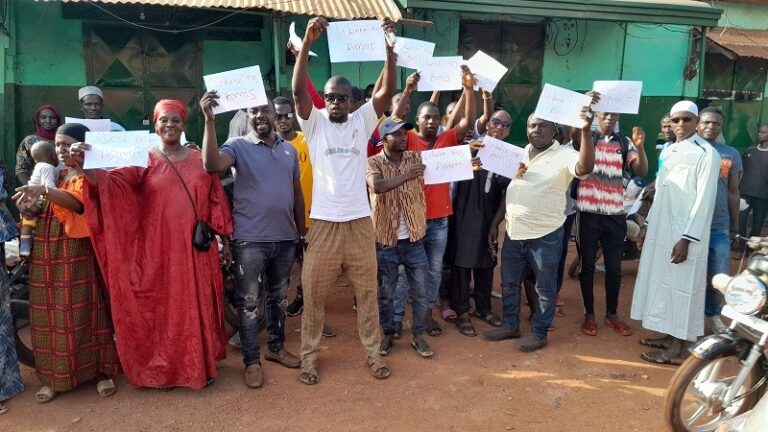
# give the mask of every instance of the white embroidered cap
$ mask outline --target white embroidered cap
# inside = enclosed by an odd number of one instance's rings
[[[101,90],[97,87],[93,86],[87,86],[80,88],[78,92],[78,100],[82,100],[85,96],[90,95],[96,95],[102,98],[103,100],[103,94]]]
[[[677,112],[689,112],[698,117],[699,112],[698,108],[693,102],[684,100],[674,104],[670,111],[670,114],[673,114]]]

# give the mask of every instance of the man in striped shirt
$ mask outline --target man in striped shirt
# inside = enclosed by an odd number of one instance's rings
[[[645,137],[644,131],[638,127],[633,128],[632,143],[627,137],[614,133],[614,128],[619,119],[619,113],[597,113],[598,129],[594,137],[595,155],[594,170],[587,178],[579,182],[577,197],[577,211],[578,244],[582,268],[579,278],[585,307],[585,320],[580,331],[589,336],[597,336],[597,326],[594,316],[594,301],[593,290],[596,255],[599,247],[603,248],[605,269],[606,311],[605,325],[624,336],[630,336],[632,332],[628,325],[619,319],[617,312],[619,292],[621,281],[621,262],[624,242],[627,231],[624,204],[623,171],[631,168],[638,177],[647,174],[648,164],[643,146]]]

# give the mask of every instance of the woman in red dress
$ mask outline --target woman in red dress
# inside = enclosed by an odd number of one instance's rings
[[[198,218],[204,221],[219,235],[231,235],[232,217],[218,175],[205,172],[200,152],[186,147],[179,141],[187,114],[186,106],[178,100],[162,100],[156,105],[153,117],[156,132],[161,140],[159,147],[150,150],[148,167],[127,167],[111,170],[86,170],[85,206],[93,243],[110,295],[118,352],[126,375],[133,386],[157,388],[186,387],[199,389],[210,383],[217,376],[216,361],[225,358],[225,335],[222,304],[222,277],[216,245],[204,252],[192,245],[192,233]],[[72,147],[73,156],[82,161],[84,152],[90,149],[89,144],[79,143]]]

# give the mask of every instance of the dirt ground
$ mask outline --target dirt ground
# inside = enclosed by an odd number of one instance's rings
[[[563,289],[566,317],[555,319],[556,330],[550,334],[548,347],[535,353],[521,353],[513,341],[489,342],[480,337],[469,338],[458,333],[455,327],[442,321],[444,335],[427,339],[437,354],[431,359],[421,359],[410,346],[407,331],[386,359],[393,372],[389,379],[377,382],[363,364],[364,355],[357,337],[351,286],[340,286],[328,305],[327,323],[337,328],[338,336],[323,339],[319,364],[320,384],[308,387],[297,380],[298,371],[264,361],[265,385],[259,389],[247,389],[242,382],[243,368],[241,354],[230,347],[227,359],[219,363],[219,375],[213,387],[198,391],[179,389],[167,392],[132,388],[122,376],[118,381],[118,393],[107,399],[99,398],[93,385],[84,386],[42,406],[33,400],[39,384],[31,368],[22,370],[27,391],[9,402],[9,413],[0,417],[0,432],[115,431],[400,431],[425,430],[478,431],[663,431],[662,413],[666,388],[675,367],[650,365],[638,358],[643,349],[637,340],[648,335],[637,322],[630,322],[636,332],[633,337],[622,337],[599,323],[598,337],[586,337],[579,332],[583,310],[579,288],[576,280],[567,280]],[[625,262],[620,314],[628,317],[637,262]],[[300,317],[287,319],[287,349],[298,354]],[[596,312],[605,310],[601,272],[596,276]],[[475,319],[475,326],[479,333],[491,327]],[[495,312],[500,313],[501,300],[493,299]]]

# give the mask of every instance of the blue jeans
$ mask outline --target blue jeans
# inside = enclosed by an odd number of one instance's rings
[[[561,256],[563,231],[562,227],[544,236],[536,239],[522,240],[512,240],[506,235],[502,249],[501,264],[503,319],[504,325],[510,330],[518,330],[520,325],[520,309],[521,287],[529,267],[533,270],[536,280],[535,288],[538,295],[538,305],[532,321],[532,333],[542,338],[546,338],[548,330],[555,316],[557,296],[557,269]]]
[[[707,285],[705,297],[705,316],[716,316],[720,314],[724,303],[723,295],[711,286],[712,277],[718,273],[729,273],[730,247],[730,241],[729,230],[725,229],[714,229],[710,231],[709,250],[707,272]]]
[[[399,277],[398,267],[402,266],[404,268],[408,283],[413,292],[413,319],[412,332],[414,337],[420,336],[424,332],[426,325],[426,314],[428,307],[426,283],[427,279],[428,262],[423,239],[412,243],[409,239],[399,240],[396,246],[384,246],[377,243],[377,256],[379,287],[378,292],[379,314],[379,320],[385,334],[393,334],[395,330],[395,318],[394,299]]]
[[[246,366],[260,362],[260,354],[259,333],[265,322],[268,334],[268,349],[273,352],[282,350],[285,340],[284,324],[285,320],[286,297],[290,282],[290,273],[295,259],[295,241],[269,242],[255,242],[233,241],[232,247],[235,269],[235,300],[239,318],[243,360]]]
[[[428,308],[432,308],[436,305],[442,278],[443,258],[446,250],[448,238],[448,218],[446,217],[427,221],[427,228],[425,237],[423,239],[424,247],[428,261],[427,294]],[[408,293],[408,282],[403,271],[401,273],[395,293],[394,298],[395,321],[402,322],[405,311],[406,300]]]

